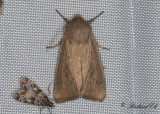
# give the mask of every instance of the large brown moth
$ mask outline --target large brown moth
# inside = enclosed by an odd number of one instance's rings
[[[51,102],[49,100],[46,94],[43,93],[33,81],[25,77],[22,77],[21,80],[20,84],[21,86],[21,90],[18,90],[18,91],[14,93],[13,98],[21,102],[27,103],[39,106],[43,106],[41,107],[47,106],[47,107],[50,112],[49,107],[54,107],[54,104]],[[40,114],[42,109],[42,107],[40,110]]]
[[[106,86],[105,81],[104,72],[98,48],[99,47],[103,48],[97,43],[93,35],[90,24],[92,22],[104,12],[101,12],[100,14],[88,21],[86,21],[79,15],[78,14],[74,16],[72,20],[67,19],[61,14],[56,10],[64,20],[66,23],[64,33],[64,35],[62,39],[56,46],[49,46],[46,48],[52,48],[57,46],[58,45],[60,45],[58,60],[55,73],[54,86],[53,94],[55,102],[58,103],[62,103],[68,101],[73,100],[79,97],[100,102],[104,100],[106,95]]]

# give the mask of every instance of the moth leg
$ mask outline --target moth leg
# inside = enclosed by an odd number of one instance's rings
[[[103,47],[97,43],[96,43],[98,47],[103,49],[110,50],[110,48]],[[105,69],[107,68],[103,66],[103,69]]]
[[[41,114],[42,108],[42,106],[40,106],[40,114]]]
[[[50,114],[52,114],[52,113],[49,107],[47,107],[48,110]]]
[[[53,46],[48,46],[45,48],[55,48],[59,46],[60,44],[59,43]]]
[[[48,87],[48,95],[46,96],[49,96],[51,94],[50,89],[50,88],[52,81],[51,81]]]
[[[55,48],[61,45],[62,39],[59,43],[53,46],[48,46],[45,48]]]
[[[98,47],[103,49],[110,50],[110,48],[107,48],[102,46],[97,43],[97,45]]]
[[[52,44],[52,41],[53,43],[55,39],[62,29],[64,29],[64,26],[62,26],[56,34],[55,34],[53,39],[50,43],[50,45]],[[51,48],[55,48],[56,45],[57,48],[56,44],[54,47],[52,46],[48,46],[45,48]],[[57,46],[59,44],[58,42]],[[61,41],[60,40],[60,42],[61,42]]]
[[[46,108],[44,106],[40,106],[40,114],[41,114],[42,110],[42,109]]]
[[[103,47],[97,43],[96,43],[98,47],[103,49],[110,50],[110,48]],[[107,68],[103,66],[103,69],[105,69]]]

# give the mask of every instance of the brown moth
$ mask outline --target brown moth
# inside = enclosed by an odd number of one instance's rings
[[[98,44],[94,38],[91,28],[90,23],[92,22],[104,12],[101,12],[100,14],[88,21],[86,21],[79,15],[78,14],[74,16],[72,20],[67,19],[56,10],[64,20],[66,23],[65,28],[64,35],[62,39],[56,46],[49,46],[45,48],[52,48],[57,46],[58,45],[60,45],[58,60],[55,73],[54,87],[53,96],[54,94],[54,99],[56,103],[62,103],[68,101],[73,100],[79,97],[81,97],[87,99],[101,102],[105,99],[106,93],[106,86],[105,81],[104,72],[98,48],[99,47],[104,48],[99,45]]]
[[[40,106],[47,106],[48,110],[49,108],[50,107],[54,107],[54,104],[51,102],[49,100],[47,96],[47,95],[44,94],[37,86],[33,81],[25,77],[22,77],[21,80],[20,84],[22,89],[14,93],[13,98],[21,102],[27,103]],[[41,109],[40,112],[41,114]]]

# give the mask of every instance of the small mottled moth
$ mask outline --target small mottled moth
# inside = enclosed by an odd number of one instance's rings
[[[20,85],[21,83],[21,90],[18,90],[18,91],[14,93],[13,98],[21,102],[27,103],[35,105],[45,107],[43,106],[47,106],[47,107],[50,112],[49,107],[54,107],[54,104],[51,102],[49,100],[47,96],[47,95],[44,94],[37,86],[33,81],[25,77],[22,77],[21,80]],[[40,114],[42,109],[41,107]]]

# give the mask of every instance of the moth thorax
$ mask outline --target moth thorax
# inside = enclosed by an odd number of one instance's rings
[[[81,15],[80,14],[76,14],[75,13],[74,18],[77,17],[81,17]]]

